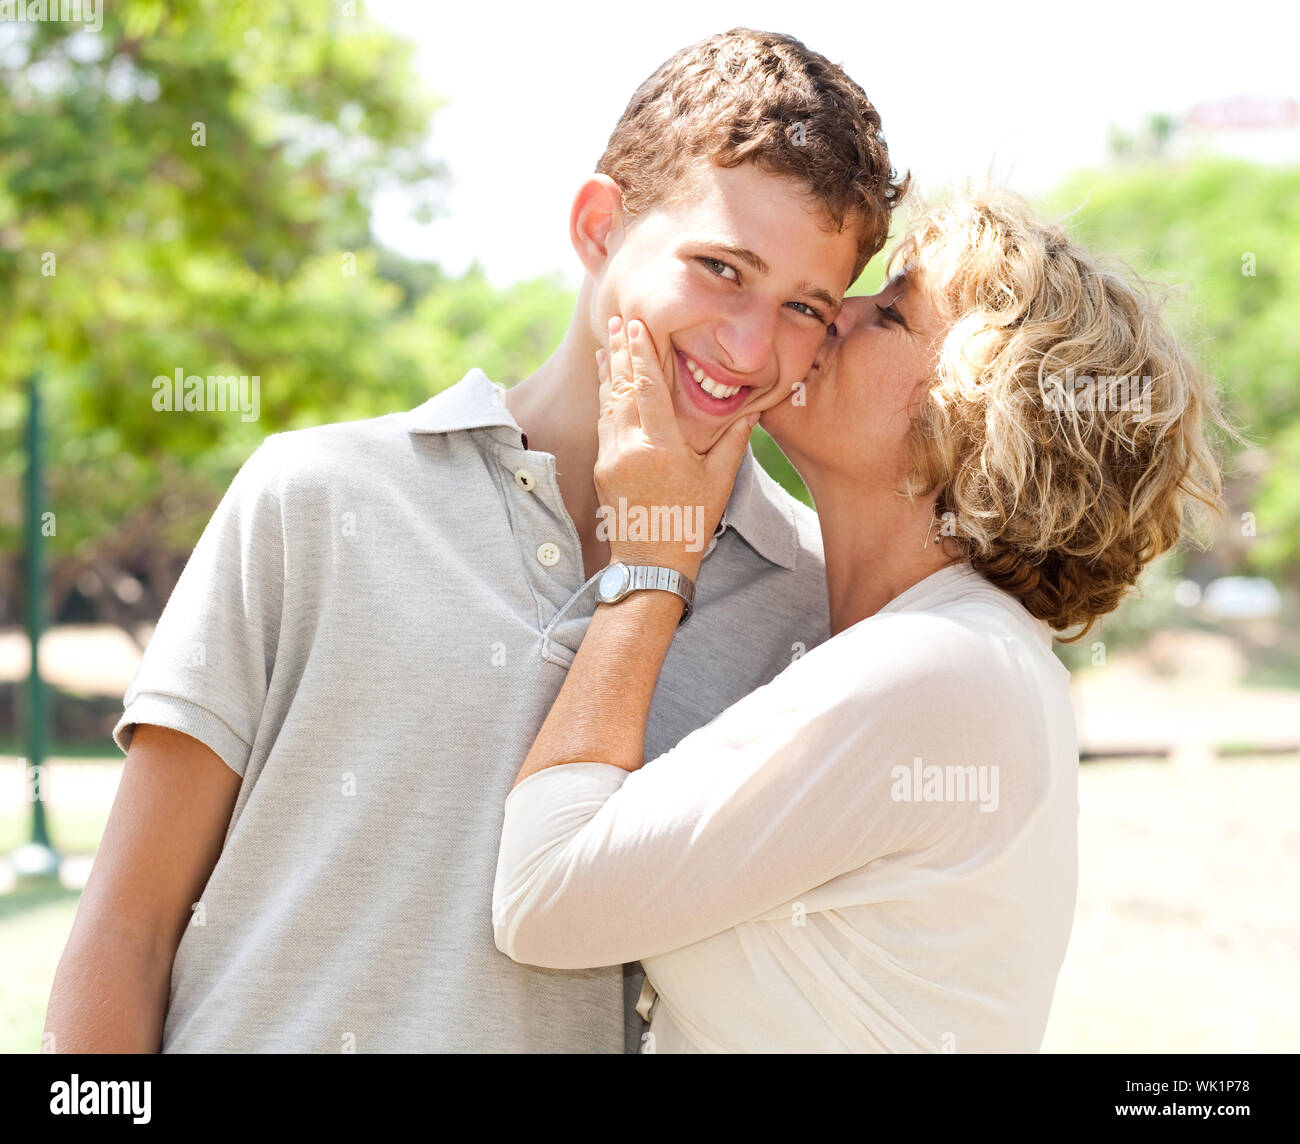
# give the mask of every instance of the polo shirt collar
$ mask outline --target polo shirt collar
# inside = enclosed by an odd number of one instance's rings
[[[731,496],[722,516],[720,531],[732,526],[752,548],[767,560],[789,570],[794,570],[799,546],[798,530],[791,497],[759,464],[751,448],[747,447],[738,472]]]
[[[504,403],[504,388],[491,381],[481,369],[473,368],[460,381],[435,395],[405,415],[409,431],[423,433],[451,432],[481,428],[504,427],[512,428],[522,436],[522,431]]]
[[[787,493],[762,469],[751,449],[747,448],[717,534],[733,527],[754,550],[770,562],[793,571],[800,543],[793,507]],[[491,381],[481,369],[473,368],[458,382],[404,415],[408,430],[414,433],[443,433],[486,428],[509,428],[523,440],[523,432],[504,403],[505,388]]]

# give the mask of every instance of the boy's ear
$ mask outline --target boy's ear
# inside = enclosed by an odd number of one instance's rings
[[[606,175],[595,173],[586,179],[576,193],[571,211],[570,226],[571,243],[588,273],[594,277],[604,267],[615,241],[621,234],[623,223],[622,196],[620,187]]]

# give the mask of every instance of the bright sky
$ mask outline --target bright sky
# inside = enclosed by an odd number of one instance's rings
[[[572,193],[593,168],[621,111],[638,84],[679,47],[738,25],[784,31],[844,66],[879,108],[896,166],[910,169],[923,191],[989,174],[1026,194],[1048,189],[1068,171],[1104,159],[1109,125],[1137,128],[1152,111],[1179,114],[1202,101],[1239,95],[1300,96],[1295,50],[1300,38],[1300,8],[1291,0],[1234,0],[1232,4],[1141,0],[1095,0],[1088,4],[918,2],[889,5],[712,0],[658,0],[642,5],[604,2],[411,4],[409,0],[369,0],[367,10],[419,46],[419,67],[427,85],[448,103],[434,119],[429,149],[451,168],[442,217],[424,227],[407,220],[404,201],[385,196],[376,202],[375,229],[381,241],[414,257],[431,258],[457,274],[477,258],[497,285],[555,270],[575,285],[579,274],[566,232]]]

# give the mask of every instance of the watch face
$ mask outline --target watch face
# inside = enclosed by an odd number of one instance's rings
[[[603,601],[611,601],[623,591],[630,575],[629,571],[625,565],[615,563],[606,569],[598,582],[598,592]]]

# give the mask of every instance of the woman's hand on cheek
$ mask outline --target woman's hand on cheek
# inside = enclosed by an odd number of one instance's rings
[[[600,506],[602,534],[610,543],[612,561],[670,567],[694,578],[724,509],[757,414],[748,414],[729,427],[707,454],[697,453],[683,438],[651,336],[641,321],[610,320],[608,351],[597,351],[601,406],[598,421],[599,453],[593,476]]]

